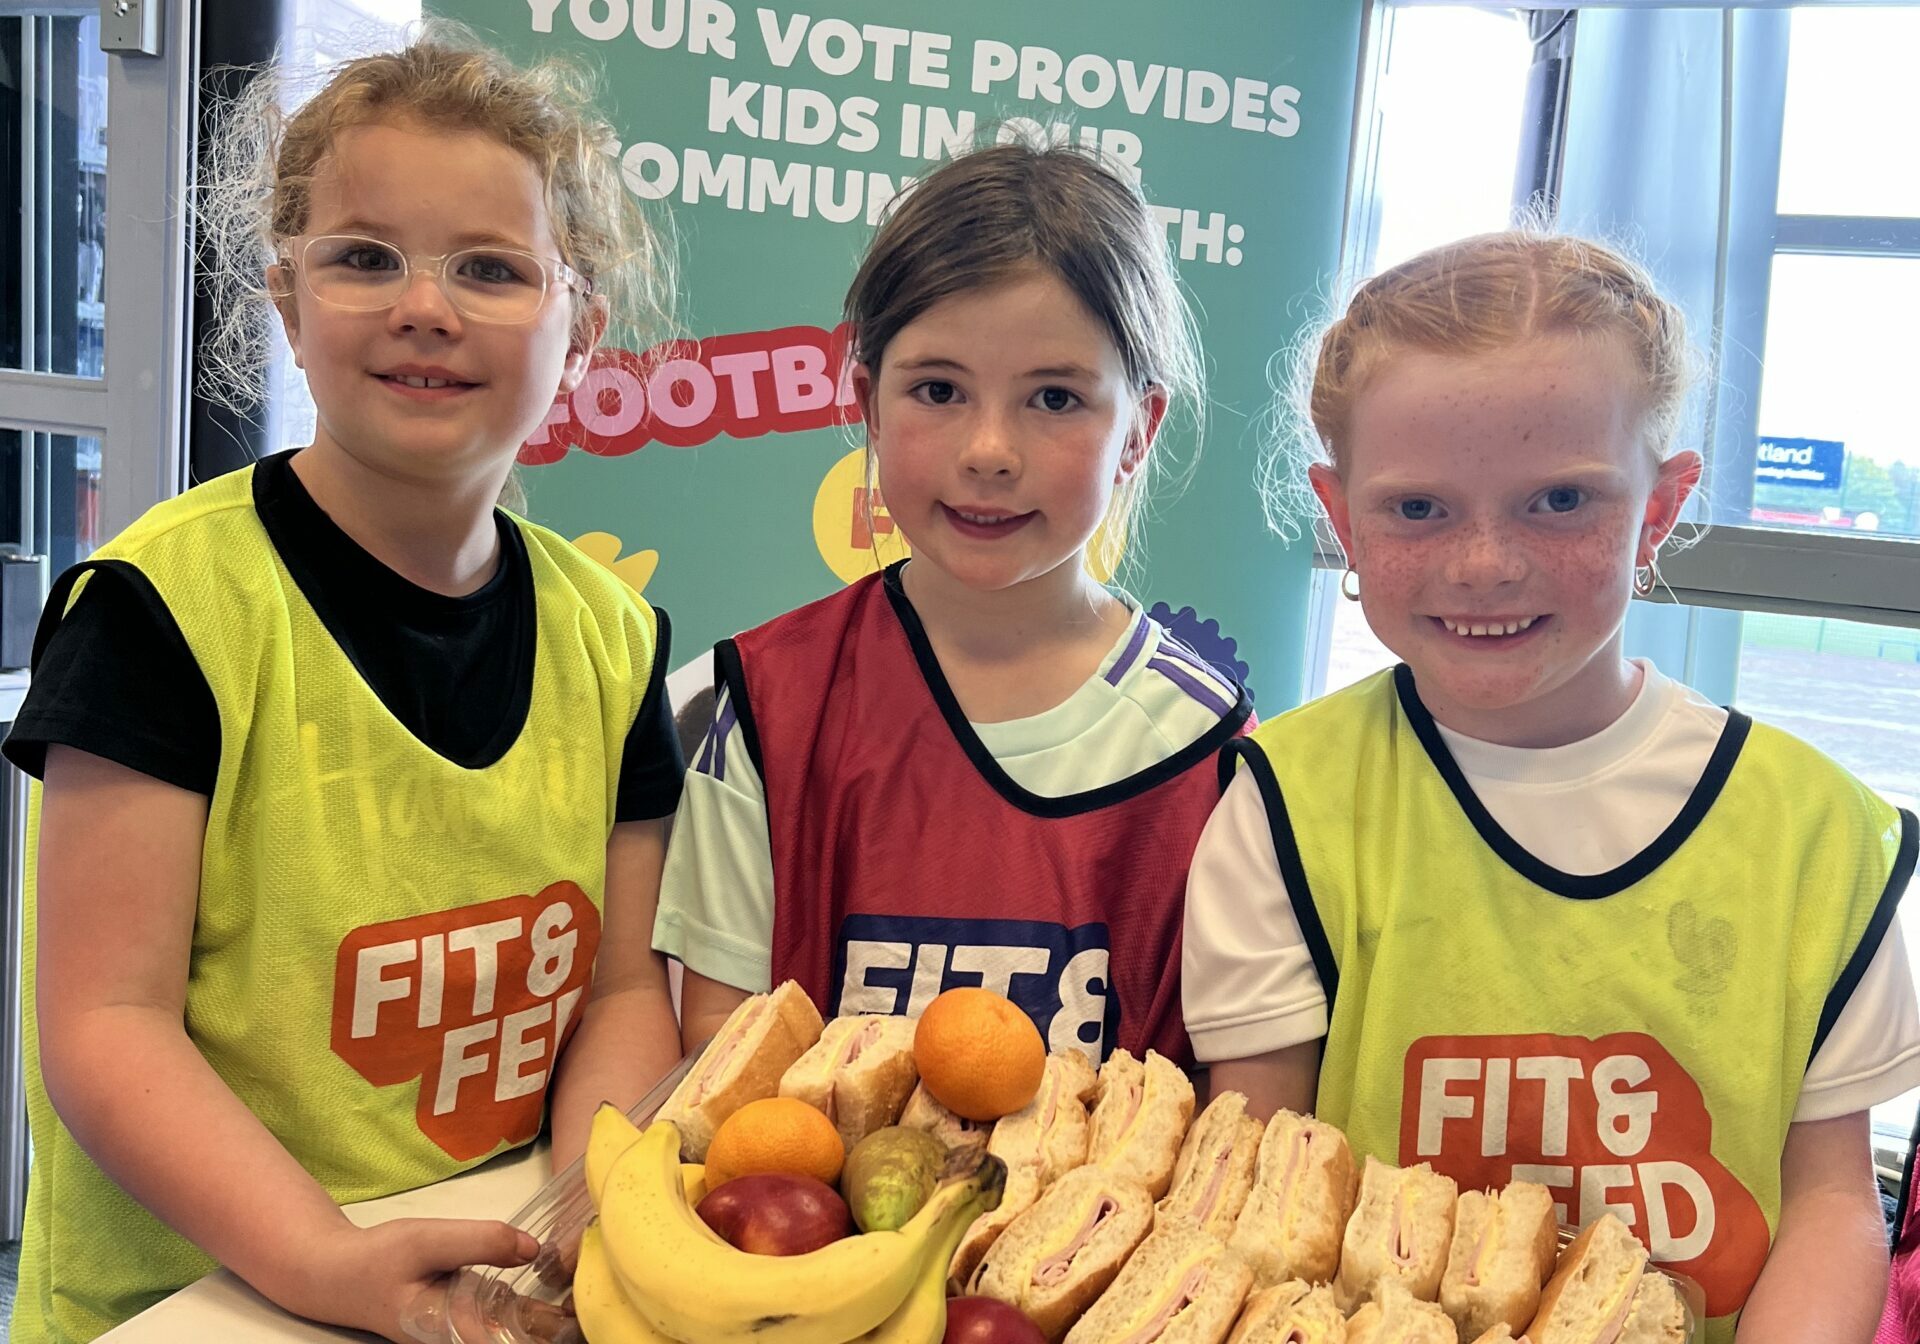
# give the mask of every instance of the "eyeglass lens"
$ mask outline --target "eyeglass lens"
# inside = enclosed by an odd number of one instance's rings
[[[305,246],[303,274],[311,291],[320,301],[351,310],[381,310],[399,301],[409,282],[408,259],[393,245],[365,237],[336,235],[311,238]],[[440,283],[450,302],[461,312],[479,321],[526,321],[539,310],[547,288],[546,270],[535,256],[513,249],[478,247],[447,255],[440,269]]]

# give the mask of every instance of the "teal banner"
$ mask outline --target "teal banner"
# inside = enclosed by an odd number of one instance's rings
[[[874,224],[896,192],[977,136],[1066,138],[1097,147],[1137,176],[1162,222],[1200,320],[1211,382],[1204,440],[1184,490],[1163,489],[1118,579],[1203,654],[1247,679],[1270,714],[1300,695],[1309,552],[1269,534],[1254,487],[1273,355],[1287,347],[1336,268],[1364,0],[1218,0],[1180,7],[1162,0],[828,1],[806,8],[690,0],[443,0],[436,11],[474,26],[521,60],[566,48],[602,67],[626,185],[673,222],[683,268],[674,312],[685,340],[649,352],[616,328],[583,388],[561,401],[521,454],[532,513],[616,568],[675,618],[676,665],[699,655],[715,641],[822,595],[903,551],[879,500],[868,534],[857,425],[842,371],[841,299]],[[1182,467],[1194,460],[1194,434],[1183,430],[1158,445]]]

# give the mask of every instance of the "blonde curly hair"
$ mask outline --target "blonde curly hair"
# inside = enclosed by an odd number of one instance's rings
[[[290,112],[285,109],[292,82],[277,65],[258,69],[241,94],[217,109],[196,192],[197,241],[215,322],[198,350],[200,390],[208,399],[244,413],[261,402],[276,315],[265,275],[280,241],[300,234],[306,226],[311,185],[341,130],[406,117],[431,126],[490,134],[525,157],[539,173],[561,257],[605,296],[611,321],[632,330],[638,348],[647,348],[666,331],[673,284],[672,247],[625,189],[617,162],[604,148],[617,141],[613,129],[594,107],[595,79],[581,64],[556,56],[520,69],[458,24],[435,19],[399,50],[349,59],[328,71],[323,88]],[[575,295],[576,322],[587,321],[587,303]]]

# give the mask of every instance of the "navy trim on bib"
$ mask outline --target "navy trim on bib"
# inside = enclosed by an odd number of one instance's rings
[[[1440,734],[1438,726],[1418,696],[1411,667],[1403,663],[1394,668],[1395,690],[1409,723],[1462,810],[1486,844],[1519,875],[1547,891],[1571,899],[1602,899],[1630,888],[1656,871],[1696,830],[1724,788],[1750,732],[1752,719],[1732,709],[1708,763],[1681,811],[1646,848],[1610,871],[1589,875],[1570,874],[1536,858],[1499,825],[1473,791]]]
[[[1057,797],[1039,795],[1023,788],[1007,774],[980,740],[957,701],[938,662],[924,628],[902,586],[900,572],[907,562],[903,560],[892,563],[883,574],[885,594],[901,625],[928,689],[955,739],[982,778],[1009,804],[1039,818],[1058,818],[1082,814],[1115,805],[1171,781],[1213,755],[1235,738],[1253,708],[1244,688],[1236,686],[1237,698],[1231,710],[1215,727],[1172,756],[1123,779],[1085,792]]]
[[[714,654],[716,673],[715,693],[724,688],[730,693],[732,706],[752,763],[764,782],[766,775],[760,737],[749,698],[742,660],[735,639],[725,639],[716,644]]]
[[[1233,759],[1245,760],[1260,790],[1267,815],[1279,871],[1326,999],[1330,1024],[1340,977],[1337,962],[1311,891],[1288,812],[1273,766],[1262,748],[1249,739],[1239,739],[1229,744],[1223,754],[1224,770],[1230,770]]]
[[[1892,922],[1920,854],[1920,822],[1913,813],[1900,809],[1902,836],[1890,875],[1859,943],[1827,996],[1808,1056],[1809,1065],[1817,1055],[1877,953]]]

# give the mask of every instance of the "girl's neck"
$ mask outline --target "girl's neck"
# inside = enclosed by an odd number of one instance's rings
[[[1087,574],[1082,563],[1069,561],[1044,574],[1005,589],[986,592],[970,589],[928,562],[908,562],[902,574],[904,588],[930,637],[971,659],[989,661],[1016,659],[1048,641],[1076,642],[1089,636],[1116,637],[1125,619],[1125,605]]]
[[[921,622],[944,675],[967,717],[974,722],[1002,722],[1042,713],[1062,703],[1092,676],[1131,618],[1126,605],[1085,573],[1084,564],[1076,558],[1045,574],[1005,589],[985,593],[966,587],[930,563],[910,560],[902,574],[903,587]]]
[[[501,547],[492,512],[510,465],[463,479],[432,481],[394,475],[336,445],[320,430],[313,444],[295,454],[291,466],[312,499],[345,534],[379,561],[416,586],[449,596],[463,596],[483,587],[496,571]]]

